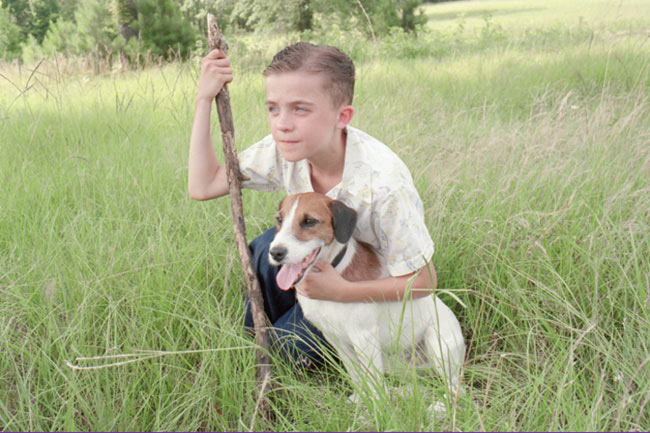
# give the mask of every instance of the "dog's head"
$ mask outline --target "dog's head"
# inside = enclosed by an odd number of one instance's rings
[[[281,202],[276,216],[277,226],[276,234],[269,251],[269,264],[283,266],[278,275],[277,281],[280,288],[286,290],[300,282],[318,260],[331,261],[344,244],[350,240],[357,220],[357,215],[355,211],[339,201],[318,193],[304,193],[285,197]]]

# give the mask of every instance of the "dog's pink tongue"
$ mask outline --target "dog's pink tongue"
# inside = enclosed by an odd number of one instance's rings
[[[284,264],[278,273],[276,279],[279,287],[283,290],[287,290],[291,288],[294,283],[298,278],[302,269],[301,264]]]

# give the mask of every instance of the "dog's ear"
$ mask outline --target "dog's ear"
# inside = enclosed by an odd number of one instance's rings
[[[351,238],[357,219],[357,212],[338,200],[333,200],[330,204],[331,212],[332,210],[334,235],[336,240],[341,243],[347,243]]]

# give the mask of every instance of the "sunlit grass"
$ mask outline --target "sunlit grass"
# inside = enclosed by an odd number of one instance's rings
[[[477,30],[483,27],[487,19],[503,27],[510,34],[524,32],[534,29],[557,28],[570,28],[586,25],[609,31],[630,29],[639,30],[647,28],[650,17],[650,5],[642,0],[589,0],[567,1],[559,0],[537,1],[520,0],[500,1],[482,0],[478,1],[458,1],[425,5],[423,8],[428,19],[428,27],[444,31],[456,30],[460,23],[468,30]]]
[[[435,376],[402,378],[417,391],[381,397],[372,412],[346,403],[350,388],[339,368],[330,368],[315,376],[294,370],[274,357],[273,426],[254,416],[256,397],[253,345],[242,330],[244,287],[233,238],[228,199],[196,203],[186,193],[187,153],[197,76],[197,63],[95,75],[61,59],[46,60],[34,74],[32,66],[2,66],[0,84],[0,425],[9,430],[234,430],[270,428],[276,430],[648,430],[650,393],[650,258],[650,157],[649,52],[645,40],[630,33],[617,38],[567,39],[563,49],[549,50],[547,44],[519,44],[505,32],[486,36],[490,44],[433,58],[379,60],[371,55],[359,60],[354,124],[384,141],[402,157],[410,168],[425,205],[426,221],[436,245],[434,261],[442,289],[453,289],[467,307],[440,293],[460,318],[469,346],[465,375],[467,395],[454,404],[449,418],[436,420],[425,411],[432,398],[441,396],[441,385]],[[267,135],[262,76],[246,68],[230,88],[239,149]],[[72,371],[65,363],[79,357],[133,353],[138,349],[199,352],[161,356],[124,366],[92,371]],[[249,239],[270,227],[279,196],[244,191]],[[455,2],[436,6],[436,14],[476,7],[519,7],[521,2]],[[550,20],[550,12],[531,12],[538,20],[521,26],[537,32]],[[508,14],[490,18],[507,30]],[[363,53],[377,53],[371,42],[364,42]],[[628,2],[619,2],[625,18]]]

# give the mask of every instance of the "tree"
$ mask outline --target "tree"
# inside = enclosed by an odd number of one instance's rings
[[[11,14],[9,10],[2,7],[0,7],[0,58],[13,59],[20,57],[21,52],[21,48],[20,44],[22,39],[21,34],[21,29],[16,23],[15,17]]]
[[[317,4],[327,2],[320,0],[316,1],[312,0],[287,0],[280,2],[273,0],[240,0],[233,9],[231,17],[231,21],[238,24],[247,30],[276,29],[280,31],[296,31],[301,32],[313,29],[314,16],[314,12],[317,8]]]
[[[134,27],[134,24],[137,19],[137,9],[134,0],[112,0],[111,4],[114,20],[119,30],[120,35],[128,42],[133,37],[137,37],[137,32]]]
[[[312,4],[311,0],[298,0],[297,8],[298,10],[298,15],[296,25],[296,29],[301,32],[313,29],[313,13]]]
[[[427,18],[420,6],[422,5],[422,0],[401,0],[401,8],[400,13],[401,17],[401,28],[407,31],[415,32],[418,26],[426,24]]]
[[[311,0],[320,14],[328,19],[335,17],[346,26],[355,26],[367,33],[371,33],[367,23],[366,13],[370,20],[374,34],[387,34],[391,28],[401,28],[405,31],[412,32],[416,30],[418,26],[426,23],[427,19],[420,7],[424,0]]]
[[[180,9],[185,20],[189,22],[202,38],[207,32],[207,27],[206,23],[207,13],[213,14],[217,19],[217,23],[220,29],[226,29],[230,23],[232,12],[238,0],[179,0],[181,3]]]
[[[95,50],[101,55],[105,55],[114,50],[115,40],[118,34],[118,27],[114,20],[114,16],[109,5],[112,0],[85,0],[79,4],[74,16],[79,34],[80,52],[90,52]]]
[[[133,26],[138,32],[143,48],[155,54],[168,59],[178,52],[184,58],[188,56],[196,39],[196,35],[190,24],[182,17],[179,4],[172,0],[135,0],[137,12],[137,21]]]
[[[2,0],[2,8],[7,10],[13,17],[17,26],[21,29],[21,40],[25,40],[29,33],[28,28],[30,17],[30,12],[29,5],[27,0]]]
[[[59,15],[59,4],[57,0],[3,0],[2,3],[16,19],[16,24],[21,28],[21,37],[22,41],[27,40],[27,35],[32,35],[39,43],[43,41],[51,22],[56,21]]]
[[[74,21],[76,9],[84,3],[84,1],[76,0],[57,0],[59,5],[59,18],[61,18],[70,21]]]
[[[28,29],[28,33],[34,36],[38,42],[42,42],[51,23],[57,21],[60,10],[58,0],[29,0],[27,14],[28,20],[22,24]]]

